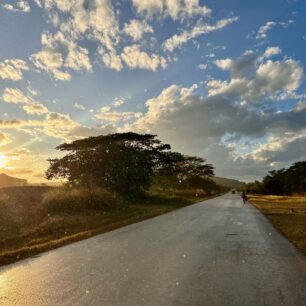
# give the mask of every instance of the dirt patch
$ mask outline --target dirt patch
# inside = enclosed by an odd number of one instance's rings
[[[298,248],[306,254],[306,196],[250,196],[249,201],[264,214],[265,214],[274,226],[290,241]]]

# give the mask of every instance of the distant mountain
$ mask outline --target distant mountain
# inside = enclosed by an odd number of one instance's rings
[[[2,173],[1,175],[0,173],[0,188],[7,187],[23,186],[27,184],[27,180],[23,179],[21,179],[13,177],[7,175]]]
[[[237,188],[241,187],[246,184],[245,183],[234,179],[225,178],[221,177],[212,177],[212,180],[219,185],[221,185],[230,188]]]

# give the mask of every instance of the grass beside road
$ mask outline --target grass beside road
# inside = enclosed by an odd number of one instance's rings
[[[50,195],[63,192],[55,188],[45,187],[16,187],[14,188],[0,189],[0,265],[8,264],[19,260],[72,242],[77,241],[152,217],[166,213],[170,211],[210,198],[193,190],[184,191],[172,190],[163,191],[158,189],[151,190],[147,197],[137,202],[129,203],[122,202],[109,209],[103,209],[96,207],[82,209],[79,203],[78,209],[73,210],[73,205],[69,205],[61,211],[56,207],[48,207],[53,204],[54,199],[50,199]],[[59,196],[58,194],[55,201],[59,201]],[[69,201],[64,194],[63,199]],[[47,197],[48,201],[44,201]],[[69,195],[73,198],[74,195]]]
[[[250,196],[248,200],[264,214],[268,217],[271,222],[283,235],[300,249],[306,254],[306,196]]]

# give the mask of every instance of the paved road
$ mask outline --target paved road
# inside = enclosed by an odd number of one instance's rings
[[[249,205],[243,206],[238,196],[229,194],[145,221],[79,242],[0,269],[0,305],[7,305],[133,305],[193,305],[235,305],[239,306],[248,305],[306,305],[306,258],[278,233],[258,211]]]

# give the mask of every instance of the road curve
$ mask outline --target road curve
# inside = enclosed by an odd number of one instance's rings
[[[228,194],[223,196],[191,206],[148,220],[54,250],[0,269],[0,305],[133,305],[157,305],[228,305],[247,306],[258,305],[306,305],[306,258],[275,230],[263,215],[250,205],[243,206],[239,196]]]

